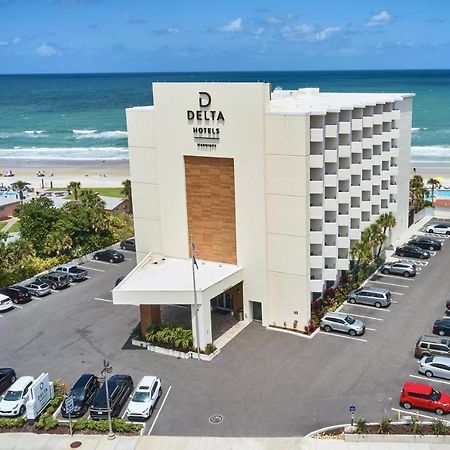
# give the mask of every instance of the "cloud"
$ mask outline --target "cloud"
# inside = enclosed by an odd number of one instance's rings
[[[140,25],[145,24],[149,21],[146,19],[140,18],[134,17],[136,16],[132,16],[128,18],[127,21],[129,24]]]
[[[311,25],[305,24],[301,24],[294,26],[285,26],[281,31],[281,35],[286,39],[292,41],[304,42],[313,43],[323,42],[329,39],[333,35],[341,31],[341,27],[330,27],[319,29]]]
[[[179,34],[181,30],[180,28],[176,27],[168,27],[170,28],[162,29],[158,29],[151,31],[155,34],[160,35],[170,35]]]
[[[391,22],[392,20],[392,16],[385,10],[373,15],[365,22],[364,26],[367,27],[375,27],[385,25]]]
[[[45,43],[35,49],[35,55],[39,56],[40,57],[51,57],[56,55],[59,54],[58,50],[53,47]]]
[[[21,38],[19,37],[15,37],[8,40],[4,39],[0,39],[0,47],[4,47],[12,45],[17,45],[21,42]]]
[[[284,16],[272,16],[265,19],[265,21],[266,25],[271,26],[283,25],[289,21],[293,20],[295,18],[294,14],[288,14]]]
[[[242,18],[238,18],[221,27],[217,28],[217,31],[222,32],[239,32],[243,30]]]

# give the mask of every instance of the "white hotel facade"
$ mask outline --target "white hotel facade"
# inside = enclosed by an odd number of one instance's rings
[[[412,109],[412,94],[321,93],[318,89],[274,90],[266,83],[153,83],[154,105],[127,109],[127,121],[138,265],[113,292],[114,303],[140,305],[142,327],[160,319],[160,304],[189,304],[194,318],[194,302],[190,253],[190,237],[199,251],[196,274],[200,324],[199,335],[192,328],[201,348],[211,341],[211,307],[242,311],[245,318],[261,320],[263,325],[302,329],[309,321],[311,300],[319,296],[327,286],[332,286],[349,267],[349,248],[361,237],[361,231],[384,213],[392,212],[398,220],[390,238],[393,242],[408,228],[408,203]]]

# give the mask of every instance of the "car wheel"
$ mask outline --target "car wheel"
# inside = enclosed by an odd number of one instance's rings
[[[430,378],[433,377],[433,373],[431,371],[427,370],[425,373],[426,376]]]
[[[24,406],[23,404],[20,408],[19,413],[20,416],[24,415],[26,410],[25,404]]]
[[[433,231],[434,230],[430,229],[425,230],[429,233],[433,233]]]
[[[404,408],[409,410],[410,408],[411,410],[412,405],[408,402],[404,402],[402,405]]]
[[[350,302],[348,303],[355,304],[356,302],[357,301],[353,298],[350,298],[348,301]]]
[[[51,286],[51,289],[56,290],[57,287],[56,284],[51,284],[50,288]]]
[[[95,260],[99,260],[99,258],[96,254],[94,257]]]
[[[444,336],[445,334],[446,333],[442,330],[439,330],[438,334],[441,336]]]
[[[438,408],[435,410],[436,414],[441,415],[445,414],[444,413],[443,409],[439,408]]]
[[[381,303],[380,302],[376,302],[374,306],[377,308],[380,308],[381,307]]]
[[[434,246],[431,245],[429,248],[430,251],[434,251]]]
[[[13,303],[16,304],[18,303],[17,299],[12,299]]]
[[[109,260],[110,263],[113,263],[114,261],[111,257]]]
[[[389,273],[389,269],[383,269],[382,273],[386,275],[390,274]]]
[[[149,412],[149,416],[147,417],[151,417],[153,413],[154,409],[153,405],[152,407],[151,405]]]
[[[450,235],[450,231],[446,231],[445,235],[446,233],[446,235]]]
[[[350,329],[348,333],[349,333],[350,336],[356,336],[356,331],[352,329]]]
[[[409,272],[405,271],[403,274],[404,277],[408,278],[410,276]]]
[[[329,332],[331,331],[331,327],[329,325],[325,325],[324,327],[324,331]]]

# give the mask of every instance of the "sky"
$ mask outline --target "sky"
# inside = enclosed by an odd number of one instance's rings
[[[280,0],[276,1],[230,0],[203,2],[183,0],[0,0],[0,74],[32,73],[154,72],[215,71],[411,69],[429,69],[450,68],[450,2],[445,0]]]

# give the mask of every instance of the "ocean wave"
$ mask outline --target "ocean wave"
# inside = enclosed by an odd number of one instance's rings
[[[411,128],[411,129],[413,133],[416,132],[422,131],[426,131],[429,129],[426,127],[415,127]]]
[[[94,132],[88,133],[84,133],[76,135],[76,139],[117,139],[126,138],[129,134],[125,131],[118,130],[112,131],[108,131],[98,132],[95,130]]]
[[[60,148],[35,147],[29,148],[18,148],[0,149],[0,159],[51,160],[109,160],[124,159],[128,158],[128,149],[124,147],[66,147]]]
[[[72,132],[77,135],[82,135],[95,133],[98,131],[95,129],[73,129]]]
[[[24,133],[28,135],[41,135],[45,133],[45,131],[43,130],[26,130],[22,133]]]

